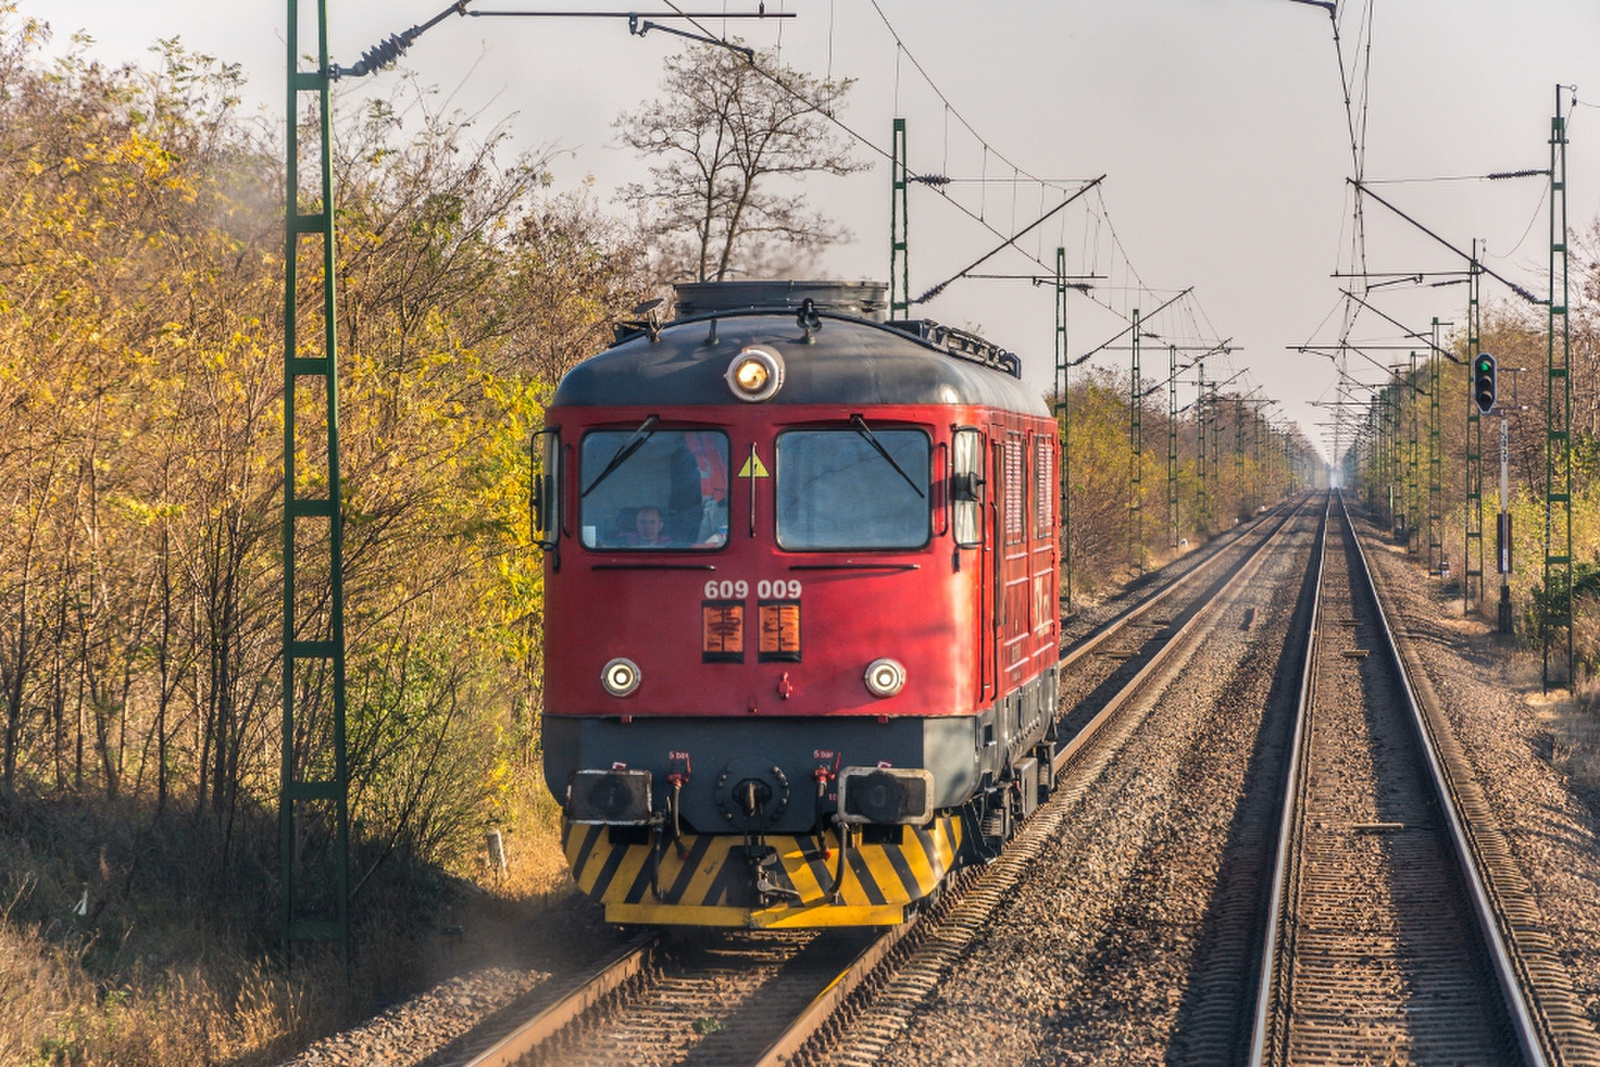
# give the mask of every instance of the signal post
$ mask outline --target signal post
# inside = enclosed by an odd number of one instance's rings
[[[1509,486],[1509,441],[1508,414],[1504,405],[1499,405],[1500,423],[1500,448],[1499,499],[1497,519],[1496,554],[1497,566],[1501,579],[1497,618],[1499,634],[1509,635],[1514,631],[1509,584],[1512,560],[1511,518],[1508,508]],[[1479,414],[1485,416],[1491,414],[1497,406],[1497,361],[1491,354],[1481,353],[1475,357],[1473,367],[1472,400]]]

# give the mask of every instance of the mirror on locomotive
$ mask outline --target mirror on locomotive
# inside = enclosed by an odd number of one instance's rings
[[[532,537],[535,544],[543,550],[556,547],[560,528],[560,439],[558,430],[544,430],[535,434],[530,443],[530,514]]]
[[[981,510],[984,483],[983,468],[984,449],[982,431],[973,428],[955,430],[952,452],[951,493],[954,535],[957,546],[970,547],[981,544],[983,528]]]

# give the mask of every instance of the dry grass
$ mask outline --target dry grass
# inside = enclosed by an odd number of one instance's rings
[[[342,986],[342,967],[302,967],[289,977],[256,959],[240,957],[154,970],[135,965],[114,983],[92,977],[82,964],[82,942],[57,940],[6,922],[0,925],[0,1063],[23,1065],[114,1065],[160,1067],[191,1064],[269,1064],[308,1038],[338,1005],[326,1005],[327,991]]]
[[[357,1010],[341,964],[329,958],[305,959],[290,974],[273,964],[252,922],[252,902],[210,898],[192,888],[205,882],[192,871],[150,870],[138,878],[126,866],[126,855],[151,841],[126,831],[129,822],[71,807],[59,811],[38,804],[28,812],[25,829],[0,840],[0,1064],[142,1067],[227,1064],[243,1066],[272,1063]],[[197,859],[180,846],[190,841],[184,837],[151,851]],[[239,890],[236,880],[213,880],[220,890]]]
[[[297,948],[293,968],[286,971],[276,959],[275,850],[264,836],[223,875],[185,817],[155,836],[129,829],[146,822],[138,812],[89,812],[80,807],[35,804],[0,828],[0,1065],[24,1067],[180,1067],[191,1064],[248,1067],[277,1063],[315,1040],[472,964],[481,954],[441,936],[441,928],[464,923],[486,952],[512,952],[534,909],[569,890],[552,800],[534,785],[502,811],[509,867],[504,877],[482,864],[468,871],[417,870],[367,888],[357,910],[366,917],[350,973],[330,950]],[[75,912],[87,892],[88,915]]]
[[[502,830],[507,866],[503,876],[488,866],[486,854],[473,876],[473,881],[490,894],[511,901],[526,903],[546,900],[555,895],[566,892],[571,884],[559,834],[560,809],[541,782],[523,778],[522,785],[507,800],[505,817],[498,827]]]
[[[1551,741],[1551,763],[1554,768],[1567,776],[1573,785],[1592,794],[1600,793],[1600,721],[1592,711],[1578,708],[1570,701],[1564,701],[1548,710],[1548,728]]]

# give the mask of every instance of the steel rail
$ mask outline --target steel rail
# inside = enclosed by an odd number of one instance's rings
[[[1177,629],[1172,633],[1164,644],[1153,652],[1150,659],[1127,684],[1109,699],[1103,707],[1057,754],[1052,763],[1052,776],[1059,775],[1066,766],[1119,711],[1138,693],[1151,675],[1166,664],[1167,658],[1216,603],[1244,577],[1248,568],[1283,531],[1290,520],[1302,512],[1305,501],[1301,501],[1285,515],[1275,528],[1249,550],[1245,557],[1234,564],[1235,572]],[[1129,617],[1148,606],[1148,602],[1129,613]],[[1159,595],[1164,596],[1177,587],[1176,583]],[[1194,572],[1182,579],[1187,580]]]
[[[1114,756],[1119,743],[1113,725],[1127,718],[1130,704],[1148,689],[1158,671],[1174,667],[1182,652],[1194,650],[1193,630],[1214,618],[1224,600],[1257,575],[1259,564],[1284,531],[1287,520],[1258,542],[1229,578],[1172,635],[1055,758],[1051,765],[1056,783],[1050,797],[1027,819],[995,860],[950,905],[950,911],[930,923],[924,939],[874,996],[887,1007],[874,1018],[871,1006],[864,1006],[849,1034],[851,1063],[875,1057],[904,1029],[907,1006],[924,1002],[976,939],[992,929],[997,910],[1031,871],[1046,843],[1052,840],[1094,779]],[[840,1053],[837,1042],[824,1054],[826,1058]],[[1289,517],[1302,511],[1302,500]],[[1072,773],[1062,774],[1073,763]]]
[[[1261,1067],[1264,1061],[1266,1043],[1271,1021],[1272,993],[1275,987],[1278,934],[1289,863],[1291,859],[1295,805],[1286,801],[1280,820],[1278,843],[1271,883],[1272,887],[1267,914],[1268,922],[1263,939],[1256,1006],[1249,1057],[1250,1067]],[[1332,493],[1325,503],[1315,554],[1317,573],[1306,652],[1302,666],[1300,690],[1284,789],[1287,798],[1297,795],[1299,779],[1308,752],[1304,743],[1309,710],[1315,694],[1315,667],[1320,644],[1323,584],[1325,575],[1328,518]]]
[[[1457,863],[1464,875],[1474,913],[1477,918],[1519,1047],[1529,1067],[1546,1067],[1548,1061],[1509,952],[1497,914],[1480,873],[1481,866],[1469,839],[1449,773],[1439,758],[1431,726],[1415,690],[1409,666],[1400,653],[1398,643],[1374,581],[1365,551],[1351,523],[1341,494],[1338,500],[1361,566],[1361,580],[1376,607],[1387,653],[1396,670],[1408,713],[1424,744],[1431,780],[1445,814]]]
[[[660,939],[650,936],[636,939],[577,988],[468,1061],[466,1067],[509,1067],[546,1044],[652,964]],[[812,999],[756,1061],[757,1067],[779,1067],[800,1052],[925,917],[920,915],[889,930],[866,947]],[[1305,505],[1304,499],[1283,511],[1276,525],[1249,548],[1244,557],[1230,563],[1235,573],[1177,629],[1150,659],[1056,757],[1052,766],[1057,774],[1144,685],[1151,674],[1165,663],[1184,638],[1208,613],[1206,608],[1244,578],[1247,570]],[[1096,631],[1059,662],[1063,667],[1102,647],[1126,627],[1154,610],[1205,575],[1212,579],[1230,545],[1226,545],[1164,589]]]
[[[923,917],[919,916],[889,931],[869,945],[807,1006],[757,1061],[757,1067],[778,1067],[792,1060],[848,999]],[[1053,772],[1062,769],[1089,740],[1143,685],[1151,672],[1164,663],[1169,649],[1175,648],[1204,612],[1202,607],[1172,635],[1167,643],[1153,654],[1152,659],[1057,756],[1052,765]],[[1209,573],[1224,554],[1219,551],[1150,599],[1131,609],[1085,640],[1073,653],[1059,661],[1063,667],[1105,644],[1130,623],[1153,609],[1203,573]],[[1239,572],[1215,595],[1219,597],[1303,507],[1303,501],[1284,511],[1276,526],[1256,543],[1245,558],[1234,563]]]
[[[780,1067],[790,1061],[828,1021],[850,996],[891,953],[921,920],[919,915],[898,926],[891,928],[861,951],[841,973],[823,989],[771,1044],[757,1061],[755,1067]]]
[[[1084,638],[1058,661],[1058,669],[1063,670],[1082,658],[1098,651],[1121,631],[1158,607],[1165,605],[1179,591],[1186,588],[1203,573],[1208,573],[1220,564],[1226,551],[1235,545],[1229,544],[1220,547],[1214,554],[1200,561],[1188,572],[1177,579],[1170,585],[1111,620]],[[1295,503],[1282,513],[1276,526],[1262,538],[1261,544],[1266,544],[1304,505],[1305,499]]]
[[[1440,759],[1430,725],[1373,578],[1369,562],[1341,496],[1337,496],[1340,513],[1360,565],[1350,577],[1370,596],[1388,660],[1393,665],[1408,721],[1415,730],[1426,758],[1428,781],[1448,824],[1452,858],[1457,865],[1520,1051],[1529,1067],[1545,1067],[1548,1061],[1505,942],[1495,908],[1491,902],[1448,773]],[[1299,780],[1307,754],[1304,743],[1309,708],[1316,694],[1314,670],[1320,646],[1322,585],[1325,567],[1327,517],[1325,513],[1313,624],[1304,666],[1269,905],[1267,927],[1263,939],[1257,1001],[1248,1063],[1253,1067],[1262,1067],[1270,1060],[1268,1046],[1282,962],[1278,957],[1281,921],[1290,868],[1295,859]]]
[[[631,941],[622,951],[576,989],[547,1007],[499,1041],[467,1062],[466,1067],[510,1067],[555,1036],[649,966],[660,944],[658,935],[644,935]]]

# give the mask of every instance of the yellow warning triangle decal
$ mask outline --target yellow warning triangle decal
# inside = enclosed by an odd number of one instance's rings
[[[770,475],[753,447],[751,452],[736,477],[766,478]]]

